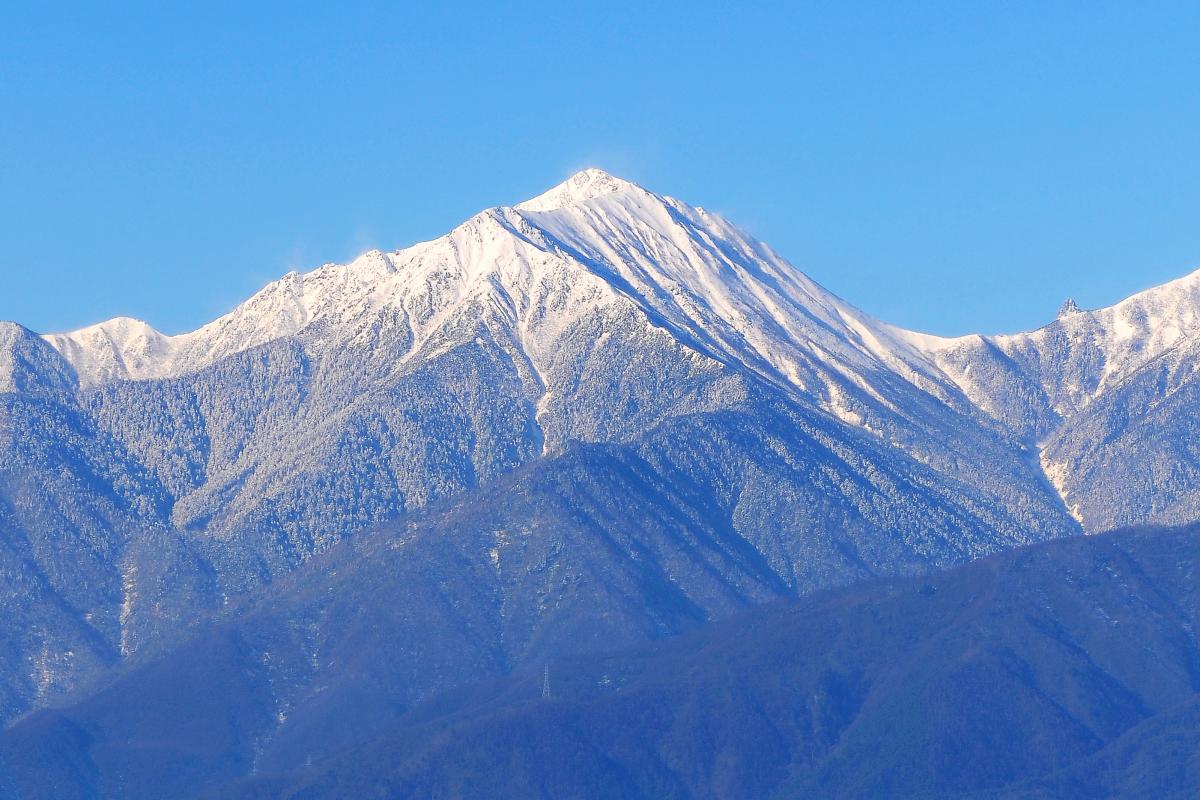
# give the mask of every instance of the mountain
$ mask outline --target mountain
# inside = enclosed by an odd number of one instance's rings
[[[0,367],[5,383],[0,495],[16,537],[49,543],[12,568],[15,581],[46,580],[46,603],[22,629],[54,631],[16,646],[9,685],[17,687],[0,714],[8,719],[185,625],[286,574],[350,534],[395,523],[436,503],[475,492],[526,466],[545,464],[587,445],[606,445],[618,463],[638,463],[667,496],[765,564],[768,592],[800,593],[876,574],[923,570],[1078,530],[1025,440],[980,408],[911,337],[871,318],[825,291],[761,244],[712,214],[590,169],[533,201],[480,213],[442,238],[277,280],[225,316],[191,333],[168,337],[135,320],[119,319],[67,334],[39,337],[10,325]],[[700,593],[684,572],[663,577],[684,597]],[[70,449],[33,460],[24,453],[45,446]],[[699,603],[696,616],[717,616],[729,607]],[[603,499],[607,508],[624,509],[622,494]],[[97,654],[84,660],[81,636]]]
[[[1195,374],[1200,361],[1200,271],[1100,310],[1083,312],[1070,302],[1056,320],[1038,331],[1008,336],[949,339],[910,335],[908,340],[928,355],[978,406],[1027,440],[1037,443],[1043,468],[1085,530],[1094,532],[1136,523],[1184,524],[1200,516],[1200,468],[1193,420],[1198,388]]]
[[[336,652],[355,681],[328,685],[327,706],[340,708],[342,723],[371,731],[360,743],[344,748],[331,724],[302,739],[289,757],[249,737],[273,711],[252,689],[255,673],[276,668],[246,652],[259,625],[225,628],[195,647],[131,673],[76,706],[36,714],[0,735],[0,749],[11,797],[208,797],[229,799],[378,797],[867,798],[1016,798],[1193,797],[1200,788],[1196,711],[1200,698],[1200,614],[1194,570],[1200,555],[1200,527],[1139,529],[1033,545],[926,577],[872,581],[760,607],[667,641],[545,661],[519,672],[441,692],[383,720],[370,697],[379,688],[356,671],[382,653],[355,660]],[[375,637],[358,641],[404,645],[410,632],[378,624],[377,587],[358,594]],[[336,591],[364,583],[360,572]]]
[[[468,489],[575,441],[628,442],[670,418],[746,406],[767,393],[816,413],[834,441],[867,434],[893,461],[898,480],[945,486],[966,499],[984,536],[1057,535],[1074,530],[1023,445],[982,415],[904,339],[827,293],[763,247],[713,216],[592,170],[523,205],[484,212],[441,239],[392,254],[370,253],[351,264],[286,276],[225,317],[188,335],[166,338],[124,319],[50,340],[76,368],[92,416],[154,472],[171,497],[170,524],[218,538],[250,537],[257,575],[288,569],[348,529],[378,522]],[[972,471],[960,469],[964,449],[986,454]]]
[[[906,331],[874,319],[821,288],[767,247],[716,215],[593,169],[529,201],[481,212],[440,239],[280,278],[226,315],[190,333],[169,336],[124,317],[70,333],[40,336],[16,324],[0,323],[0,664],[0,720],[14,721],[36,708],[115,701],[118,714],[102,729],[53,723],[65,752],[133,731],[175,742],[182,708],[215,737],[166,763],[182,783],[198,769],[210,783],[262,769],[294,770],[314,746],[356,748],[370,728],[388,725],[425,699],[462,685],[534,669],[541,662],[688,633],[746,608],[877,577],[926,573],[1016,547],[1138,521],[1192,523],[1199,478],[1192,453],[1195,275],[1097,312],[1069,307],[1045,329],[1015,336],[944,339]],[[185,678],[189,691],[154,710],[104,692],[133,675]]]

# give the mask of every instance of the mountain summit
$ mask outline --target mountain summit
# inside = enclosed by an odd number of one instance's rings
[[[597,168],[588,168],[575,174],[559,185],[536,197],[518,204],[516,209],[526,211],[552,211],[565,206],[596,198],[600,196],[633,188],[633,184]]]

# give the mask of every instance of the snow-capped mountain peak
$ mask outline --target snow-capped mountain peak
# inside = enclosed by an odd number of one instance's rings
[[[128,317],[118,317],[68,333],[50,335],[45,338],[74,366],[82,384],[91,385],[126,379],[147,379],[161,377],[174,352],[178,337],[171,337],[161,333],[144,321]]]
[[[616,177],[598,168],[587,168],[575,174],[562,183],[539,195],[516,206],[519,211],[550,211],[605,195],[626,190],[633,187],[632,183]]]
[[[958,388],[935,367],[932,359],[898,332],[829,293],[765,245],[718,216],[595,169],[587,169],[525,204],[484,210],[441,237],[392,252],[369,251],[345,265],[327,264],[307,272],[291,272],[272,282],[229,313],[189,333],[167,337],[138,321],[120,319],[46,339],[71,363],[83,388],[123,381],[176,378],[198,372],[240,352],[293,338],[313,359],[337,359],[354,350],[375,365],[366,371],[384,381],[481,337],[507,349],[526,367],[524,381],[543,392],[538,407],[547,449],[558,441],[552,409],[556,401],[552,374],[565,344],[581,330],[638,330],[630,357],[641,348],[680,347],[706,369],[722,367],[750,373],[847,424],[885,436],[879,413],[907,415],[912,391],[973,414]]]
[[[139,321],[120,318],[69,333],[45,337],[75,368],[82,385],[178,376],[204,368],[226,356],[303,332],[319,322],[322,340],[347,342],[372,336],[382,325],[406,343],[399,361],[419,359],[426,342],[449,342],[439,331],[466,330],[478,322],[509,329],[536,371],[555,349],[554,339],[585,315],[619,313],[629,308],[703,357],[745,368],[849,421],[863,416],[847,409],[846,392],[864,392],[884,404],[896,378],[957,408],[968,400],[990,413],[989,391],[967,367],[975,348],[993,347],[1010,354],[1029,349],[1043,351],[1064,338],[1103,352],[1104,367],[1063,390],[1047,386],[1061,414],[1188,335],[1200,319],[1200,272],[1140,294],[1107,309],[1084,311],[1072,306],[1046,329],[1016,336],[943,338],[913,333],[882,323],[831,294],[771,250],[720,217],[591,167],[525,203],[483,211],[442,237],[389,253],[371,251],[344,265],[328,264],[306,273],[292,272],[273,282],[226,315],[190,333],[168,337]]]

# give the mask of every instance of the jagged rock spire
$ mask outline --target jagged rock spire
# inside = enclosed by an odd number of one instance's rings
[[[1079,313],[1082,311],[1073,299],[1068,297],[1062,305],[1059,310],[1056,318],[1060,319],[1069,316]]]

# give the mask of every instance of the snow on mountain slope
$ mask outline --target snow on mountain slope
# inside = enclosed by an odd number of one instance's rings
[[[1014,355],[1024,350],[1053,351],[1053,338],[1060,332],[1078,348],[1093,348],[1101,353],[1096,362],[1099,368],[1086,382],[1066,388],[1066,394],[1078,406],[1130,376],[1134,371],[1193,337],[1200,328],[1200,270],[1183,277],[1134,295],[1112,306],[1093,311],[1067,310],[1051,325],[1030,333],[995,337],[1002,349]]]
[[[1121,383],[1147,364],[1175,349],[1196,347],[1196,333],[1200,331],[1200,270],[1173,281],[1133,295],[1109,307],[1083,311],[1069,301],[1055,321],[1035,331],[1006,335],[943,338],[894,329],[898,335],[937,363],[980,407],[988,407],[992,398],[992,388],[978,383],[966,372],[972,355],[991,348],[1016,362],[1041,385],[1049,400],[1051,409],[1060,419],[1080,410],[1101,394]]]
[[[65,334],[50,335],[45,338],[73,365],[83,385],[94,385],[117,380],[158,378],[167,376],[178,337],[167,337],[144,322],[126,317],[119,317]]]
[[[327,265],[305,274],[292,273],[272,283],[229,314],[191,333],[168,337],[137,321],[122,318],[47,339],[74,365],[85,387],[118,380],[175,377],[202,369],[225,357],[323,324],[332,338],[367,329],[370,320],[387,312],[411,346],[405,358],[418,355],[423,344],[465,307],[478,303],[506,308],[523,343],[552,348],[554,335],[599,306],[632,302],[649,314],[652,323],[665,328],[705,356],[744,366],[781,385],[790,385],[845,420],[856,419],[838,383],[849,383],[884,403],[895,403],[871,381],[871,371],[894,372],[946,402],[957,403],[953,386],[902,336],[827,292],[768,249],[718,217],[591,168],[524,204],[482,212],[444,237],[391,253],[369,252],[347,265]],[[534,353],[532,368],[543,370]]]
[[[371,251],[345,265],[328,264],[305,274],[293,272],[270,284],[228,314],[190,333],[165,337],[139,321],[119,318],[74,332],[46,337],[76,368],[84,385],[94,386],[117,380],[175,377],[200,370],[227,356],[321,326],[330,337],[354,336],[365,322],[389,312],[399,335],[408,340],[411,355],[457,312],[487,296],[520,313],[530,311],[530,303],[557,303],[582,280],[587,286],[575,291],[578,300],[593,305],[617,297],[578,264],[538,249],[513,228],[522,223],[512,209],[485,210],[443,237],[390,253]],[[547,194],[569,197],[575,178]],[[597,182],[616,185],[616,179],[606,176]],[[579,306],[565,310],[581,314]]]
[[[22,326],[9,322],[0,322],[0,393],[15,393],[34,394],[48,392],[72,392],[76,386],[76,381],[70,365],[44,341],[35,334]]]
[[[565,190],[551,191],[560,204],[550,204],[542,197],[516,208],[542,233],[545,247],[590,267],[644,308],[717,357],[740,362],[809,392],[817,388],[818,372],[831,368],[864,387],[865,370],[881,368],[897,371],[925,389],[942,389],[943,378],[900,336],[817,285],[766,247],[715,215],[623,182],[611,182],[598,177],[584,185],[584,199],[561,203]]]

